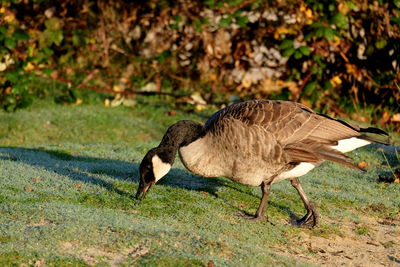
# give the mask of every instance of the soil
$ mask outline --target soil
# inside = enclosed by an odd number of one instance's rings
[[[297,246],[288,250],[281,248],[279,253],[292,258],[296,258],[299,262],[325,266],[400,266],[400,218],[388,220],[368,217],[362,217],[363,224],[349,221],[341,221],[341,234],[331,234],[327,237],[315,236],[312,231],[303,230],[293,242]],[[334,223],[334,221],[322,220],[324,224]]]
[[[274,252],[290,258],[294,258],[301,263],[321,266],[400,266],[400,215],[393,219],[380,219],[364,216],[356,221],[362,221],[362,224],[348,219],[341,219],[340,224],[340,233],[332,233],[322,236],[315,233],[319,231],[305,229],[301,231],[299,235],[294,238],[289,246],[275,248]],[[61,245],[63,253],[77,256],[83,260],[88,265],[93,266],[106,259],[111,266],[118,266],[125,261],[127,257],[136,258],[147,254],[151,251],[143,244],[116,252],[112,252],[101,248],[82,248],[80,243],[63,242]],[[323,218],[318,226],[339,223],[331,219],[327,219]]]

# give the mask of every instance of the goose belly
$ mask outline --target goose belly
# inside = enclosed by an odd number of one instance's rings
[[[273,177],[278,170],[269,164],[268,164],[260,157],[246,157],[241,154],[228,153],[222,149],[219,148],[217,144],[210,145],[205,138],[201,138],[192,143],[179,149],[179,153],[181,160],[185,167],[193,173],[205,177],[224,177],[238,183],[250,186],[259,186],[264,181],[268,180],[269,177]]]
[[[278,182],[286,179],[290,179],[300,177],[306,174],[320,164],[313,163],[303,162],[301,163],[295,167],[287,171],[283,172],[274,179],[273,183],[277,183]]]

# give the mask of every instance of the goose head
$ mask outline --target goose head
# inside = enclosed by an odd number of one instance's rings
[[[142,161],[140,165],[140,180],[138,189],[135,198],[139,200],[143,200],[149,190],[154,184],[168,173],[171,168],[173,162],[169,162],[168,157],[163,150],[158,147],[150,150],[145,156]]]

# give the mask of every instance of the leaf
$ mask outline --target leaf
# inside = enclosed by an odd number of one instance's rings
[[[299,59],[304,55],[299,51],[301,50],[296,50],[294,53],[294,57],[297,61]]]
[[[397,17],[392,17],[391,20],[393,22],[399,25],[400,25],[400,17],[396,18]]]
[[[157,56],[157,61],[161,63],[165,62],[166,59],[170,57],[171,57],[171,52],[167,50],[163,51],[165,52],[160,53],[158,57]]]
[[[387,43],[386,39],[382,39],[384,38],[380,39],[375,43],[376,48],[379,49],[383,49],[387,44]]]
[[[335,87],[342,84],[342,79],[341,81],[340,75],[337,75],[335,76],[330,79],[330,83],[332,87]]]
[[[42,51],[43,51],[43,52],[46,56],[50,56],[54,54],[54,51],[48,47],[44,47]]]
[[[200,20],[201,19],[195,18],[194,23],[197,32],[201,32],[202,30],[202,24]]]
[[[182,21],[182,17],[178,15],[179,16],[176,16],[173,18],[176,23],[178,23]]]
[[[50,40],[48,40],[50,44],[56,44],[58,46],[60,45],[64,37],[63,35],[63,31],[61,30],[49,30],[47,31],[49,39]]]
[[[25,186],[24,189],[25,191],[29,191],[32,192],[33,190],[31,187],[27,186]]]
[[[0,26],[0,35],[5,35],[7,31],[7,28],[3,26]]]
[[[317,29],[323,27],[323,24],[320,22],[314,22],[311,26],[311,28]]]
[[[316,81],[311,81],[313,82],[310,82],[305,86],[304,91],[305,93],[309,93],[315,90],[317,83]]]
[[[325,81],[324,84],[323,88],[326,90],[332,89],[333,87],[332,83],[329,81]]]
[[[364,161],[358,163],[358,167],[363,168],[365,168],[367,165],[368,164]]]
[[[177,113],[177,111],[175,110],[171,110],[167,112],[167,116],[175,116]]]
[[[283,51],[282,54],[283,57],[289,57],[295,52],[295,48],[291,47],[292,48],[289,48]]]
[[[279,44],[280,49],[284,50],[289,48],[293,47],[293,45],[294,41],[289,39],[284,40],[280,45]]]
[[[30,39],[30,37],[28,33],[26,31],[18,29],[18,30],[15,31],[12,36],[15,40],[20,41],[25,41]]]
[[[322,27],[320,28],[318,28],[315,32],[315,37],[319,37],[318,38],[322,37],[324,33],[324,29],[326,28]]]
[[[16,46],[16,41],[14,39],[7,37],[6,37],[4,41],[4,45],[11,50],[13,50]]]
[[[234,17],[236,18],[241,17],[242,11],[240,10],[236,10],[233,14]]]
[[[400,113],[396,113],[398,114],[393,115],[391,119],[392,122],[400,122]]]
[[[231,24],[232,20],[232,16],[230,14],[229,16],[225,18],[221,18],[220,22],[218,23],[222,26],[225,27],[229,27]]]
[[[314,74],[316,74],[318,72],[318,68],[317,65],[313,64],[315,65],[312,65],[311,69],[311,73]]]
[[[210,8],[211,8],[215,7],[215,1],[213,0],[205,0],[204,3],[206,5]]]
[[[348,27],[347,17],[342,13],[341,12],[337,12],[333,17],[332,16],[331,23],[335,25],[340,29],[347,29]]]
[[[249,22],[249,19],[247,17],[243,16],[239,17],[237,17],[236,20],[236,24],[240,26],[241,27],[246,27],[248,22]]]
[[[334,37],[334,30],[330,28],[326,27],[325,27],[323,31],[323,35],[325,38],[326,39],[329,41],[333,41]]]
[[[49,68],[44,68],[43,67],[42,72],[49,76],[53,73],[54,70]]]
[[[310,49],[306,46],[302,46],[298,48],[300,49],[299,50],[303,55],[308,56],[312,53],[311,52]]]
[[[201,191],[201,195],[202,194],[205,196],[209,196],[209,194],[207,192],[203,191]]]
[[[4,62],[0,62],[0,72],[1,72],[7,69],[7,64],[3,63]]]
[[[54,17],[53,17],[49,19],[44,22],[46,29],[53,30],[58,30],[62,27],[61,26],[60,20]]]
[[[17,83],[19,79],[19,76],[17,72],[8,72],[4,74],[4,75],[8,81],[10,81],[12,83]]]
[[[14,96],[8,95],[3,99],[7,102],[7,103],[11,105],[15,105],[16,104],[16,100]]]
[[[42,177],[38,176],[37,177],[30,179],[34,182],[38,181],[38,180]]]

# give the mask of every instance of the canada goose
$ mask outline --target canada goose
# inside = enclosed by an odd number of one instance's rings
[[[307,213],[302,219],[298,220],[298,225],[309,225],[314,228],[318,223],[318,213],[314,205],[306,195],[298,178],[304,175],[326,160],[340,163],[354,168],[363,169],[352,163],[351,158],[343,154],[371,143],[379,143],[387,145],[389,144],[365,133],[389,136],[386,132],[374,127],[362,127],[341,121],[315,112],[302,104],[286,101],[262,100],[252,100],[228,106],[212,115],[204,125],[196,122],[186,120],[177,122],[168,128],[159,146],[152,149],[146,154],[140,165],[140,182],[135,198],[140,200],[144,199],[151,186],[168,173],[174,162],[177,150],[185,167],[195,174],[205,177],[226,177],[238,183],[250,186],[261,186],[262,194],[261,201],[254,218],[259,219],[265,217],[265,210],[271,184],[287,179],[291,180],[291,184],[298,192],[304,203]]]

